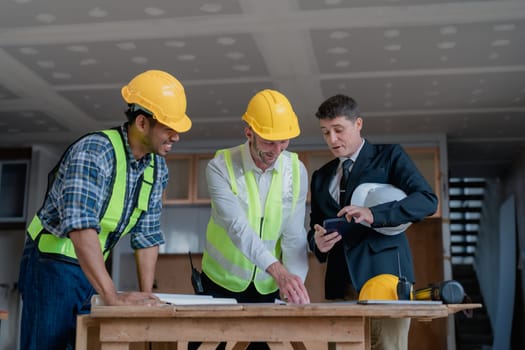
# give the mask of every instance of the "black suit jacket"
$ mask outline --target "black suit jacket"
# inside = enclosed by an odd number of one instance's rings
[[[315,244],[313,225],[318,224],[322,225],[324,219],[335,217],[340,208],[329,192],[329,185],[337,170],[339,159],[334,159],[313,173],[311,184],[311,200],[310,229],[308,233],[309,246],[320,262],[327,262],[325,281],[325,299],[343,298],[345,294],[346,282],[350,282],[358,292],[367,280],[379,274],[387,273],[399,276],[400,272],[410,281],[414,283],[414,274],[412,256],[405,233],[391,236],[381,234],[371,228],[352,222],[347,224],[342,234],[343,238],[327,253],[320,252]],[[409,222],[416,222],[434,213],[437,208],[437,198],[429,185],[400,145],[374,145],[366,141],[353,166],[347,186],[346,206],[350,203],[351,194],[360,183],[384,183],[391,184],[403,190],[408,196],[403,200],[386,203],[370,208],[374,217],[373,227],[393,227]]]

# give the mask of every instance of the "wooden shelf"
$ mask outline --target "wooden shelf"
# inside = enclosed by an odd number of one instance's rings
[[[213,154],[188,154],[184,155],[173,154],[166,156],[166,160],[169,170],[169,179],[167,187],[164,194],[163,203],[168,205],[173,204],[203,204],[210,203],[205,174],[205,170],[208,162],[213,156]]]

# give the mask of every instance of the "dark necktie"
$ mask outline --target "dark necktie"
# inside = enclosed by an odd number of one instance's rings
[[[352,159],[347,159],[343,162],[342,167],[342,175],[340,183],[340,191],[339,196],[340,194],[339,201],[340,207],[344,207],[345,206],[346,198],[346,188],[350,173],[349,168],[352,165],[353,161]]]

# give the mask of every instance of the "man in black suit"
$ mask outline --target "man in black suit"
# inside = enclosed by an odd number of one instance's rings
[[[313,173],[311,185],[311,202],[310,229],[308,233],[309,246],[320,262],[327,262],[325,281],[325,299],[355,299],[366,281],[379,274],[391,274],[399,277],[400,271],[412,284],[414,280],[413,263],[410,248],[404,232],[380,233],[377,229],[419,221],[435,212],[437,208],[437,198],[429,185],[400,145],[371,144],[361,136],[363,121],[356,102],[350,97],[338,94],[323,102],[316,113],[324,139],[335,158]],[[373,319],[371,327],[372,349],[407,349],[409,319]],[[364,183],[390,184],[405,192],[406,197],[398,201],[393,201],[369,207],[350,205],[350,200],[355,188]],[[340,232],[327,233],[322,226],[324,219],[343,216],[349,221]],[[343,161],[350,172],[344,185],[340,188]]]

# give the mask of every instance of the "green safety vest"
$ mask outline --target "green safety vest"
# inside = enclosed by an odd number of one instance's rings
[[[120,236],[121,237],[128,233],[135,225],[143,212],[147,211],[151,193],[156,175],[155,166],[155,156],[153,155],[149,165],[145,170],[143,174],[136,205],[126,224],[121,222],[125,207],[125,201],[127,189],[127,167],[128,163],[124,141],[119,131],[115,129],[100,131],[111,141],[115,153],[116,163],[114,170],[114,176],[113,187],[110,198],[100,222],[100,231],[98,235],[101,248],[104,255],[104,260],[108,257],[112,247],[106,247],[106,242],[110,234],[120,227],[125,224],[125,227]],[[55,254],[72,259],[77,259],[74,247],[72,241],[68,238],[60,238],[48,232],[46,232],[39,217],[35,215],[30,224],[27,230],[30,236],[37,244],[39,251],[46,254]]]
[[[277,258],[281,258],[280,231],[283,220],[283,193],[291,190],[292,210],[295,206],[299,197],[300,183],[300,163],[296,153],[283,152],[279,158],[277,165],[279,171],[274,171],[265,205],[264,218],[263,218],[258,188],[253,172],[242,169],[242,150],[244,144],[235,148],[218,151],[223,157],[230,180],[231,189],[240,201],[246,200],[247,213],[239,213],[239,215],[247,215],[250,226],[257,233],[268,250]],[[274,279],[265,271],[261,270],[253,263],[237,248],[228,235],[226,229],[215,222],[211,216],[207,229],[206,236],[207,241],[206,248],[203,253],[202,267],[207,276],[214,282],[224,288],[234,292],[243,292],[253,281],[258,293],[267,294],[277,291],[278,287]],[[241,191],[247,191],[245,199],[240,198]],[[238,166],[233,165],[232,157],[237,157],[235,162]],[[284,179],[288,179],[288,183],[283,187]]]

